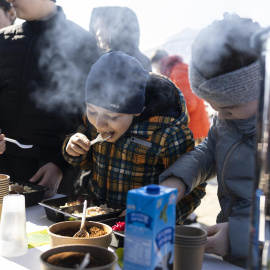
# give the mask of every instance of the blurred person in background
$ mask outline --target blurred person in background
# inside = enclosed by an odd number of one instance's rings
[[[105,7],[98,7],[93,9],[91,14],[90,25],[89,29],[96,37],[100,50],[104,53],[115,51],[121,51],[129,55],[134,57],[141,63],[143,67],[149,71],[153,70],[152,69],[150,59],[139,51],[140,32],[140,28],[139,24],[138,19],[134,11],[127,7],[111,6],[107,6]]]
[[[184,197],[195,187],[217,176],[218,190],[217,194],[221,210],[217,217],[217,224],[206,229],[208,234],[205,252],[215,254],[223,257],[223,259],[246,269],[247,265],[249,249],[249,239],[250,217],[255,176],[256,116],[260,91],[261,74],[259,56],[256,50],[251,47],[251,38],[256,32],[261,30],[259,24],[248,18],[242,18],[235,14],[225,14],[224,19],[215,21],[198,34],[192,45],[192,57],[189,69],[190,84],[194,93],[208,102],[218,114],[213,120],[207,138],[190,152],[181,156],[177,161],[160,176],[160,182],[173,181],[183,184],[181,193]]]
[[[203,100],[198,97],[192,92],[189,81],[188,72],[188,65],[184,63],[182,57],[175,55],[169,56],[167,52],[163,50],[157,50],[151,59],[151,62],[154,67],[156,71],[166,76],[172,80],[182,92],[184,96],[187,105],[187,109],[190,117],[189,127],[193,133],[193,137],[195,141],[195,145],[200,144],[207,136],[208,131],[210,127],[210,123],[207,111]]]
[[[6,0],[0,0],[0,29],[14,24],[16,17],[16,13],[14,9],[15,8],[12,8],[10,3],[6,2]]]
[[[13,182],[29,182],[34,183],[51,188],[46,194],[47,198],[53,195],[58,191],[65,194],[72,190],[72,182],[76,179],[77,171],[68,164],[64,159],[61,152],[61,147],[65,137],[76,129],[81,120],[82,110],[75,109],[84,105],[84,89],[87,76],[92,65],[99,57],[96,41],[93,35],[76,24],[67,19],[61,7],[55,5],[55,1],[47,0],[8,0],[15,10],[18,18],[25,21],[21,24],[8,27],[0,30],[0,45],[1,49],[0,62],[0,126],[2,134],[0,138],[0,169],[1,173],[8,174]],[[16,145],[5,141],[5,136],[18,140],[20,143],[34,145],[29,149],[21,149]]]

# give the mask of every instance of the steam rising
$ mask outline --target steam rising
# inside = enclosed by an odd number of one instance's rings
[[[235,70],[250,64],[256,60],[257,56],[255,50],[251,49],[250,42],[251,36],[260,29],[259,23],[252,22],[252,19],[240,18],[238,15],[225,13],[223,21],[215,21],[209,26],[199,33],[192,46],[192,61],[203,74],[206,78],[210,78],[228,72]]]
[[[42,72],[40,80],[34,83],[36,91],[31,96],[35,101],[38,108],[43,109],[49,112],[56,112],[60,114],[72,113],[71,114],[81,113],[85,110],[84,95],[84,91],[86,79],[92,64],[97,58],[97,48],[90,43],[89,33],[71,22],[67,24],[64,18],[60,17],[51,29],[47,30],[45,35],[38,41],[38,60],[39,67]],[[96,44],[93,38],[92,41]]]

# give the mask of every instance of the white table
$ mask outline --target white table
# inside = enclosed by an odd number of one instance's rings
[[[40,257],[41,253],[49,249],[51,247],[48,245],[44,245],[39,247],[28,249],[28,253],[20,257],[7,258],[0,256],[0,263],[1,269],[17,270],[26,269],[36,270],[40,269]],[[53,222],[47,219],[43,206],[38,205],[26,208],[26,218],[27,222],[26,225],[27,233],[44,230],[48,228]],[[205,253],[202,270],[239,270],[243,269],[228,263],[222,260],[217,257],[206,254]],[[116,266],[115,270],[120,270],[120,266]],[[54,197],[61,197],[58,195]]]

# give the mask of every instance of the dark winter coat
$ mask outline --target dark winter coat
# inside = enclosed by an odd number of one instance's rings
[[[96,41],[91,34],[74,23],[67,20],[61,8],[58,7],[57,14],[46,21],[27,21],[20,25],[11,26],[0,30],[0,129],[5,135],[26,144],[34,144],[33,148],[25,150],[7,142],[6,150],[2,157],[9,159],[13,157],[40,159],[47,162],[53,162],[63,170],[68,166],[61,154],[61,146],[66,135],[76,130],[84,108],[84,92],[85,82],[91,66],[99,57]],[[12,179],[19,182],[19,179]],[[22,174],[21,179],[25,179]]]

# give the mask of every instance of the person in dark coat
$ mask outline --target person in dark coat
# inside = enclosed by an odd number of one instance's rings
[[[107,6],[105,7],[98,7],[93,9],[91,14],[90,25],[89,29],[96,37],[99,46],[102,52],[121,51],[129,55],[134,57],[141,63],[143,67],[149,71],[153,70],[152,69],[150,59],[139,51],[140,29],[138,19],[134,11],[127,7],[111,6]]]
[[[76,171],[62,158],[61,147],[66,135],[73,132],[81,121],[82,112],[80,108],[84,103],[84,88],[88,72],[95,61],[99,58],[99,54],[95,38],[92,34],[67,19],[62,9],[50,0],[33,0],[16,2],[8,0],[14,7],[18,18],[25,20],[22,24],[0,29],[0,126],[2,134],[0,138],[0,172],[11,176],[11,182],[29,182],[36,183],[51,188],[45,196],[54,196],[62,179],[62,189],[58,189],[63,193],[67,191],[70,184],[76,177]],[[5,141],[5,136],[17,140],[21,143],[34,146],[29,149],[21,149],[16,145]]]

